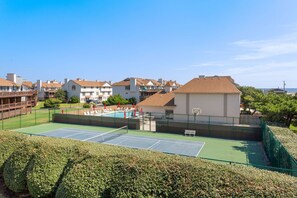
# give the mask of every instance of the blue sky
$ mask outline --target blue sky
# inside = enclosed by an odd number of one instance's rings
[[[184,83],[199,75],[231,75],[240,85],[249,85],[257,87],[282,87],[282,81],[286,81],[288,87],[297,87],[297,0],[199,0],[117,0],[0,0],[0,77],[5,77],[6,73],[13,72],[31,81],[55,79],[61,81],[66,77],[72,79],[79,77],[91,80],[104,80],[119,81],[127,77],[136,77],[172,79]]]

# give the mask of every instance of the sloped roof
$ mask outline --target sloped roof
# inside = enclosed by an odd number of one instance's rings
[[[42,88],[60,88],[63,86],[59,83],[48,83],[44,82],[43,84],[42,82]]]
[[[33,87],[33,83],[29,81],[24,81],[22,84],[22,85],[30,88]]]
[[[16,84],[11,81],[1,78],[0,79],[0,86],[7,86],[12,87],[13,86],[17,86],[17,84]]]
[[[146,85],[150,82],[152,82],[154,86],[161,86],[161,83],[155,80],[151,79],[135,78],[136,80],[136,85],[139,86],[148,86]],[[126,79],[125,79],[122,81],[114,83],[112,86],[129,86],[130,84],[130,79],[132,78],[128,78]]]
[[[217,76],[213,76],[215,77],[205,77],[195,78],[190,81],[175,91],[175,93],[209,93],[213,94],[218,93],[234,93],[239,94],[240,92],[237,88],[234,83],[234,80],[229,76],[221,76],[223,77]]]
[[[159,91],[159,92],[153,95],[141,102],[136,105],[139,106],[152,106],[157,107],[170,106],[174,106],[174,96],[175,98],[174,92],[171,92],[167,93],[163,91]]]
[[[83,87],[103,87],[105,83],[110,84],[106,82],[92,81],[78,80],[74,80],[72,81],[79,85]]]
[[[168,81],[166,82],[165,87],[171,87],[175,86],[179,87],[182,85],[180,84],[175,81],[169,80],[171,81]]]

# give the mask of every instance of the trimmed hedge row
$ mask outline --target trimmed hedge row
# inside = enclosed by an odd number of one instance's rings
[[[282,144],[283,144],[296,160],[297,160],[297,134],[294,133],[294,132],[287,128],[282,127],[270,126],[269,127],[271,130]]]
[[[155,152],[129,149],[119,147],[61,139],[41,137],[32,137],[10,132],[0,132],[0,158],[5,165],[2,171],[5,183],[13,192],[23,192],[28,191],[32,197],[157,197],[230,197],[234,196],[271,197],[292,197],[297,196],[297,179],[283,174],[260,170],[248,167],[219,165],[197,159],[167,155]],[[6,149],[9,151],[7,155]]]

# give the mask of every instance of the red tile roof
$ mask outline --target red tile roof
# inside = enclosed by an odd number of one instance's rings
[[[234,93],[239,94],[240,92],[237,88],[234,83],[234,81],[231,77],[227,76],[219,77],[221,76],[215,76],[213,77],[207,77],[195,78],[190,81],[175,91],[175,93],[225,93]]]
[[[91,81],[79,80],[78,80],[74,80],[72,81],[79,85],[83,87],[104,87],[102,86],[108,82]]]
[[[18,86],[18,85],[11,81],[1,78],[0,79],[0,86],[9,86],[10,87],[14,86]]]
[[[141,102],[136,105],[139,106],[152,106],[157,107],[170,106],[174,106],[174,96],[175,98],[174,92],[164,93],[166,92],[161,91],[153,95]]]

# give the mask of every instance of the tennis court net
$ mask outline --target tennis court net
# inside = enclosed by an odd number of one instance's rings
[[[83,140],[81,141],[96,142],[100,142],[100,143],[108,141],[118,137],[124,134],[127,134],[128,132],[128,126],[123,126],[123,127],[113,130],[112,131],[97,135]]]

